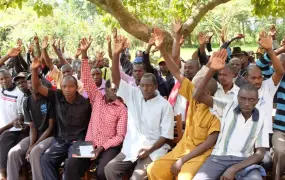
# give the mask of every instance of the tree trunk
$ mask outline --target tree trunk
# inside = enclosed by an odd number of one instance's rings
[[[112,15],[116,19],[117,19],[120,25],[124,30],[138,39],[148,43],[153,27],[148,26],[136,18],[133,14],[128,11],[126,7],[124,7],[120,0],[88,0],[96,5],[106,12]],[[192,32],[198,23],[201,19],[208,11],[221,4],[231,0],[211,0],[206,3],[198,3],[193,10],[191,16],[183,25],[182,29],[181,34],[183,34],[185,38]],[[164,30],[165,34],[165,40],[166,46],[168,50],[172,47],[173,39],[170,33]]]

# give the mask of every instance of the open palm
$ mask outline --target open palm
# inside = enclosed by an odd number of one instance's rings
[[[154,34],[153,32],[152,36],[154,39],[155,45],[157,48],[161,48],[163,45],[164,37],[164,33],[158,28],[154,28]]]
[[[93,39],[89,37],[89,40],[85,39],[87,38],[82,38],[80,46],[81,51],[87,51],[91,44],[93,40]]]
[[[264,49],[268,50],[268,49],[272,48],[272,40],[264,31],[260,33],[260,39],[258,43],[260,43],[258,44],[264,48]]]
[[[36,57],[35,56],[33,61],[32,62],[32,66],[31,64],[32,69],[38,69],[39,68],[41,64],[38,58]]]
[[[227,53],[226,49],[223,49],[218,51],[212,54],[214,55],[211,56],[209,61],[211,62],[210,64],[210,68],[217,71],[224,69],[225,65],[225,61],[227,57]]]
[[[121,53],[126,45],[126,43],[127,39],[123,36],[119,35],[121,36],[118,36],[116,41],[115,42],[114,48],[115,50],[116,55],[117,54]]]
[[[21,47],[15,47],[17,48],[13,48],[8,51],[8,56],[13,57],[19,56],[18,55],[21,51]]]
[[[42,48],[45,49],[48,47],[48,36],[45,36],[42,42]]]

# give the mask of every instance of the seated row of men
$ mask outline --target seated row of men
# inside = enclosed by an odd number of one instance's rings
[[[25,77],[19,74],[14,80],[17,86],[13,85],[10,73],[6,70],[0,70],[1,96],[0,161],[2,179],[15,180],[19,179],[19,171],[22,165],[28,160],[31,164],[33,179],[39,180],[44,179],[48,180],[59,179],[58,169],[65,160],[63,178],[69,180],[79,180],[95,160],[96,167],[96,179],[120,180],[130,169],[134,169],[130,179],[171,180],[176,177],[180,180],[193,179],[197,180],[206,179],[261,179],[264,175],[264,170],[260,165],[269,147],[269,133],[272,133],[272,119],[271,115],[273,98],[284,73],[283,66],[272,49],[272,41],[263,33],[260,38],[260,45],[267,50],[266,58],[271,60],[275,71],[270,79],[262,82],[262,72],[258,67],[252,65],[247,67],[245,76],[249,83],[244,85],[239,88],[233,84],[234,72],[232,66],[225,64],[227,52],[224,48],[213,54],[206,65],[199,71],[193,79],[187,78],[181,74],[179,69],[164,47],[163,34],[159,29],[155,29],[153,37],[155,41],[155,45],[160,51],[169,70],[179,83],[179,94],[187,100],[187,107],[185,131],[182,139],[171,152],[167,139],[173,139],[174,121],[173,108],[167,100],[159,94],[157,81],[154,75],[145,72],[139,82],[123,73],[119,63],[120,54],[124,51],[126,40],[123,36],[115,40],[115,46],[112,58],[112,80],[107,80],[103,94],[90,73],[87,52],[93,40],[81,39],[81,79],[84,91],[88,99],[78,93],[78,81],[75,77],[59,71],[61,89],[55,90],[48,88],[41,83],[38,73],[42,60],[49,61],[45,47],[42,51],[43,57],[35,57],[31,65],[32,71],[26,82]],[[93,142],[95,158],[91,159],[72,158],[71,150],[73,143],[80,140]],[[220,85],[212,78],[217,71],[219,75]],[[24,121],[29,123],[30,131],[19,122]],[[135,64],[132,71],[136,71],[141,64]],[[28,92],[28,86],[32,94],[22,92]],[[227,91],[223,88],[229,85]],[[272,140],[279,139],[277,135]]]

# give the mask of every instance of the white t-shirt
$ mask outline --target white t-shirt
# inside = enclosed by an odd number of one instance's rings
[[[0,128],[1,128],[12,122],[14,120],[20,115],[22,114],[22,110],[24,95],[17,86],[11,91],[3,90],[1,87],[0,89]]]
[[[273,100],[276,92],[279,86],[279,84],[275,86],[273,81],[271,76],[271,78],[268,79],[263,81],[262,84],[261,88],[258,90],[259,96],[259,101],[256,107],[261,110],[259,111],[264,111],[266,112],[266,116],[265,121],[266,121],[269,133],[273,133],[273,125],[272,118],[273,104]]]

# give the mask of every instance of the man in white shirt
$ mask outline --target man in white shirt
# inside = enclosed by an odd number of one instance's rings
[[[19,127],[23,126],[23,119],[22,108],[24,95],[19,88],[12,84],[12,79],[11,75],[8,70],[1,69],[0,72],[0,83],[2,88],[0,88],[0,146],[0,179],[5,179],[6,177],[7,158],[9,150],[13,147],[24,138],[28,135],[28,132],[21,130],[21,128],[13,128],[14,126]]]
[[[269,147],[269,140],[268,129],[266,126],[266,111],[261,111],[256,108],[258,101],[258,90],[251,84],[242,85],[238,93],[238,103],[235,101],[231,101],[221,98],[212,97],[204,93],[203,90],[216,71],[223,69],[225,65],[225,60],[227,56],[227,51],[224,49],[215,54],[210,66],[210,69],[197,88],[194,93],[194,98],[198,101],[207,105],[208,106],[213,108],[214,112],[218,114],[218,117],[221,117],[221,130],[214,149],[211,155],[194,177],[193,180],[209,179],[220,179],[224,180],[229,179],[238,179],[261,180],[263,179],[259,170],[255,168],[251,169],[249,167],[262,161],[265,153],[265,149]]]
[[[119,66],[119,54],[123,51],[125,40],[124,38],[117,41],[115,45],[115,51],[113,56],[112,75],[113,83],[118,87],[118,91],[117,95],[123,98],[124,101],[128,108],[128,119],[127,132],[121,153],[108,163],[105,169],[106,178],[109,180],[121,179],[124,174],[134,167],[135,169],[132,175],[131,179],[135,179],[137,180],[144,179],[146,175],[146,166],[155,160],[167,153],[170,148],[166,143],[166,139],[173,139],[174,123],[174,117],[171,105],[161,96],[157,92],[157,82],[153,74],[145,73],[141,79],[139,89],[121,80]]]

